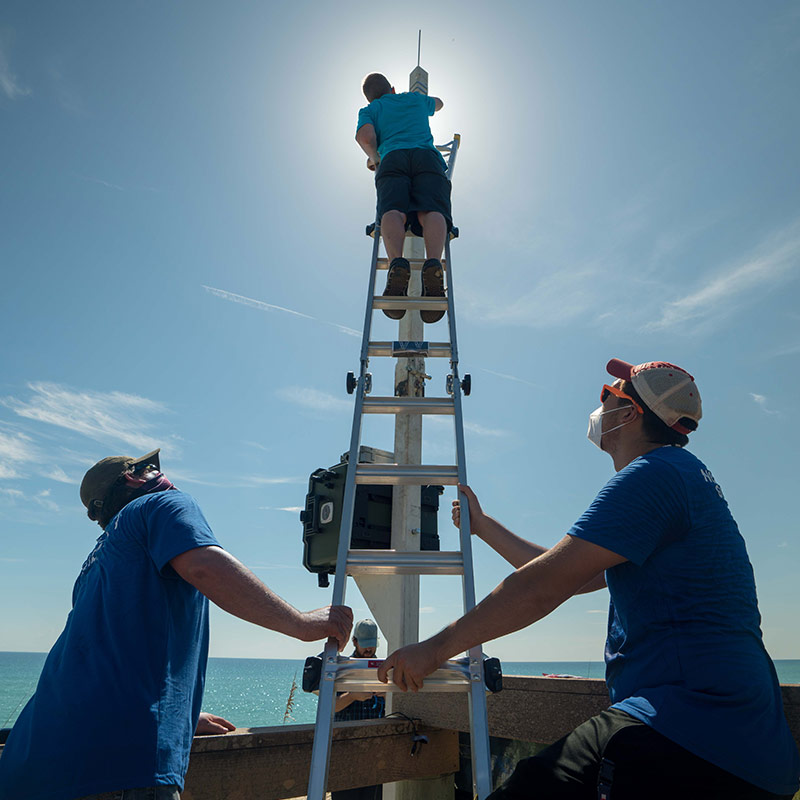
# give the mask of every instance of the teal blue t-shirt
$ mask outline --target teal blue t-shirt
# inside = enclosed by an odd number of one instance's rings
[[[138,497],[122,509],[109,524],[84,564],[73,589],[73,605],[64,630],[47,657],[36,691],[13,727],[0,760],[0,800],[69,800],[86,795],[129,788],[176,784],[182,789],[194,730],[200,712],[208,647],[208,600],[174,571],[168,561],[189,549],[218,544],[199,507],[189,495],[174,489]]]
[[[703,463],[683,448],[666,446],[641,456],[614,475],[568,533],[608,549],[629,560],[605,571],[611,597],[605,657],[607,682],[613,706],[625,711],[694,754],[755,785],[778,794],[793,794],[800,780],[800,758],[784,715],[780,688],[773,664],[763,645],[753,571],[742,538],[718,484]]]
[[[366,124],[372,124],[375,129],[378,143],[378,152],[382,159],[391,151],[401,149],[428,148],[438,152],[435,147],[428,120],[435,112],[435,101],[433,97],[413,92],[396,94],[386,94],[360,109],[358,116],[357,130]]]

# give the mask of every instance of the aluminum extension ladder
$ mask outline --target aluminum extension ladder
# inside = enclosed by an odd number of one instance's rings
[[[470,393],[470,376],[459,379],[453,284],[449,237],[445,244],[446,298],[426,297],[386,297],[374,295],[377,271],[388,268],[388,259],[379,257],[380,232],[379,221],[366,232],[374,238],[358,378],[348,373],[347,392],[356,394],[343,503],[332,604],[344,604],[347,575],[462,574],[464,614],[475,606],[475,595],[468,505],[462,496],[459,551],[439,551],[349,550],[353,521],[356,484],[422,485],[467,483],[461,395]],[[366,414],[446,414],[455,416],[456,462],[455,466],[358,463],[362,416]],[[385,692],[398,690],[394,683],[381,684],[376,673],[380,660],[350,658],[338,655],[336,644],[329,640],[321,657],[307,659],[304,675],[304,690],[320,689],[308,789],[308,800],[325,800],[336,691]],[[492,790],[486,697],[487,685],[495,692],[502,686],[498,659],[485,659],[480,645],[473,647],[464,658],[448,661],[425,680],[422,691],[467,693],[469,705],[474,795],[483,800]],[[451,373],[447,376],[447,397],[371,397],[370,357],[411,357],[415,356],[450,358]],[[370,341],[373,311],[383,309],[446,310],[449,326],[449,341]],[[460,138],[457,133],[452,142],[437,149],[448,156],[448,175],[451,179]],[[409,259],[412,269],[421,269],[424,259]]]

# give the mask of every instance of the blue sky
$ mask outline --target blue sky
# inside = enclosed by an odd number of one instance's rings
[[[611,461],[585,440],[588,413],[596,407],[607,359],[670,360],[695,374],[706,414],[690,446],[721,483],[754,562],[767,647],[775,658],[800,658],[797,513],[800,209],[800,11],[794,2],[408,2],[400,19],[393,7],[357,2],[33,3],[9,0],[0,13],[0,271],[0,583],[5,611],[0,620],[0,650],[48,650],[64,625],[73,581],[99,530],[86,519],[76,491],[85,469],[107,454],[139,454],[160,445],[165,472],[198,499],[221,542],[289,601],[304,610],[326,604],[330,596],[302,566],[298,514],[311,470],[334,464],[348,447],[352,400],[344,391],[344,374],[357,366],[371,242],[362,233],[374,212],[374,189],[353,136],[363,74],[379,69],[403,89],[416,62],[416,29],[423,28],[422,64],[430,72],[430,91],[446,102],[432,124],[437,142],[463,135],[454,184],[454,217],[463,234],[452,248],[462,368],[473,375],[473,394],[465,400],[468,474],[488,513],[545,546],[557,542],[612,473]],[[608,596],[598,593],[573,599],[547,619],[488,648],[506,660],[600,660]],[[212,656],[304,657],[312,648],[213,612]],[[433,632],[458,614],[458,579],[422,579],[422,634]],[[425,424],[425,458],[447,464],[454,455],[450,423]],[[478,595],[487,594],[509,569],[481,543],[476,546]],[[390,423],[369,419],[363,442],[391,450]],[[391,366],[373,361],[376,394],[390,394]],[[444,393],[445,365],[429,362],[431,396]],[[376,314],[375,338],[394,339],[394,324]],[[443,549],[456,547],[455,530],[440,514]],[[368,612],[352,583],[347,595],[358,617]]]

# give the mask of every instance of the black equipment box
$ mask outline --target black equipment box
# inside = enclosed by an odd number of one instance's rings
[[[343,462],[329,469],[317,469],[310,475],[304,510],[299,514],[303,526],[303,564],[308,571],[317,573],[320,587],[329,586],[328,575],[335,574],[347,463]],[[350,549],[390,549],[393,486],[389,485],[356,485],[354,514]],[[421,550],[439,551],[438,520],[439,497],[443,492],[443,485],[421,486]]]

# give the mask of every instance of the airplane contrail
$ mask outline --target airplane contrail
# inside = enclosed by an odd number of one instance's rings
[[[212,287],[206,285],[202,285],[204,289],[216,296],[226,300],[260,310],[265,311],[281,311],[302,318],[311,320],[336,328],[341,332],[352,336],[361,337],[362,333],[346,326],[335,323],[326,321],[310,315],[287,308],[268,303],[220,289]]]

